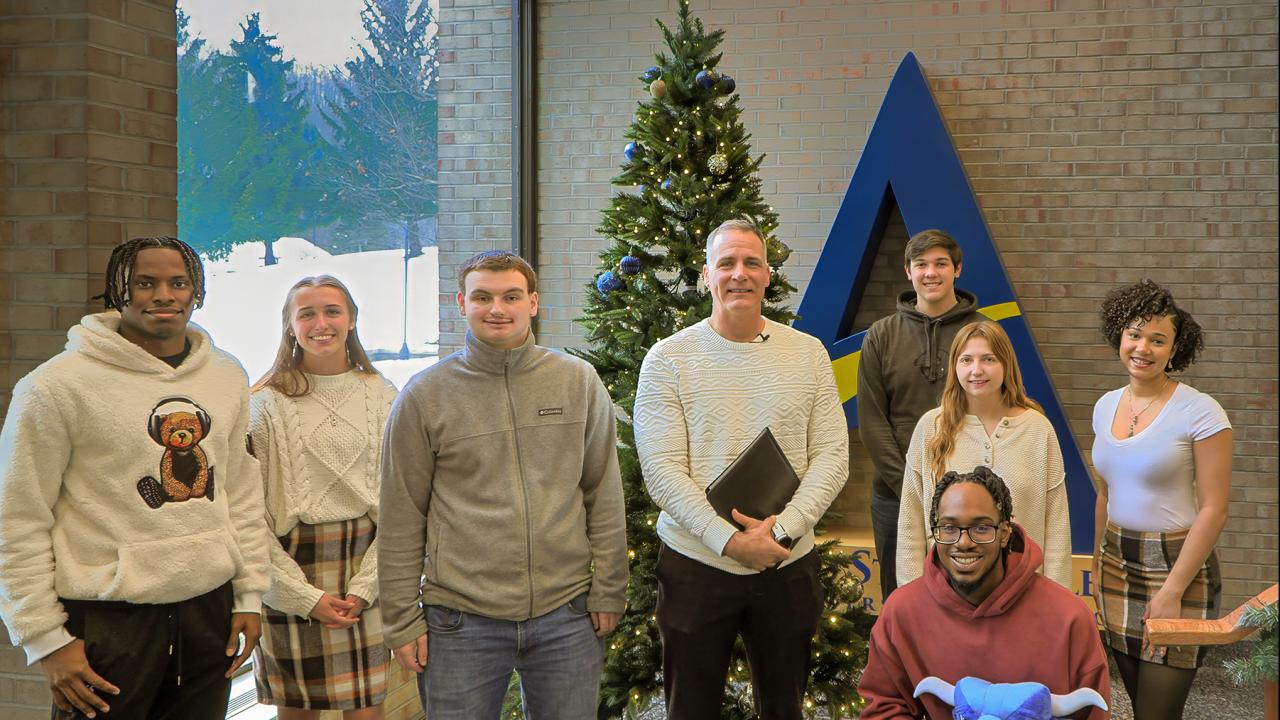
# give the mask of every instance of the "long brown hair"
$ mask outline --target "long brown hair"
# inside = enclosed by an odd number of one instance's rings
[[[935,419],[935,434],[926,444],[926,454],[935,478],[941,478],[945,472],[947,460],[955,449],[956,437],[968,410],[967,396],[960,384],[955,369],[964,348],[971,339],[981,338],[986,340],[992,353],[1003,366],[1001,393],[1003,403],[1011,408],[1025,408],[1042,412],[1040,406],[1026,394],[1016,356],[1010,339],[999,323],[987,319],[965,325],[955,336],[949,351],[949,368],[941,399],[941,411]]]
[[[299,397],[307,394],[311,391],[310,383],[301,368],[303,353],[291,331],[292,306],[297,293],[304,288],[331,287],[340,291],[344,297],[351,317],[352,327],[346,338],[345,348],[349,365],[360,373],[380,374],[370,360],[359,339],[356,328],[358,309],[348,288],[339,279],[326,274],[303,278],[293,285],[286,296],[282,312],[282,333],[277,355],[272,367],[251,388],[252,393],[270,387],[289,397]]]

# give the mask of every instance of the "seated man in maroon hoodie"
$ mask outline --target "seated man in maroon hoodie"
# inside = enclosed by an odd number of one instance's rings
[[[1066,694],[1081,688],[1093,688],[1104,698],[1110,698],[1108,666],[1094,618],[1083,602],[1068,590],[1036,573],[1044,558],[1041,549],[1012,521],[1013,510],[1007,486],[988,468],[979,466],[970,474],[946,473],[933,495],[931,525],[934,542],[923,576],[895,591],[872,630],[868,661],[858,689],[867,702],[861,720],[928,717],[943,720],[953,717],[951,708],[932,695],[913,697],[917,683],[932,675],[952,684],[969,675],[994,683],[1039,682],[1055,694]],[[1103,709],[1081,710],[1072,717],[1101,720],[1109,716]]]

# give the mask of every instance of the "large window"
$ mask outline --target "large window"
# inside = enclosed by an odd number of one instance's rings
[[[435,0],[180,0],[178,11],[179,234],[199,251],[206,261],[208,302],[195,316],[221,347],[237,355],[253,380],[268,370],[281,337],[281,307],[289,287],[304,276],[328,273],[347,283],[360,307],[358,330],[375,363],[397,386],[435,360],[439,335],[437,227],[437,33]]]

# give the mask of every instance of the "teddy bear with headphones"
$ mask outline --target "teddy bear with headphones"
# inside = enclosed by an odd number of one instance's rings
[[[155,442],[165,448],[161,456],[159,478],[145,476],[137,484],[138,493],[150,508],[158,508],[167,502],[182,502],[195,498],[207,497],[211,502],[214,498],[214,470],[198,443],[208,434],[211,422],[208,412],[186,397],[170,397],[162,400],[151,410],[148,433]]]

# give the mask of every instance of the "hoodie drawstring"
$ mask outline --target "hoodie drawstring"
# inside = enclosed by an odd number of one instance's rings
[[[937,344],[937,336],[941,322],[941,318],[932,318],[925,321],[926,344],[924,353],[917,359],[916,363],[925,379],[931,383],[936,381],[945,374],[945,367],[939,373],[940,367],[946,363],[936,363],[935,348]]]
[[[177,678],[177,686],[181,687],[183,665],[181,617],[177,604],[167,604],[169,639],[169,655],[174,656],[176,646],[177,656],[177,666],[176,670]]]

